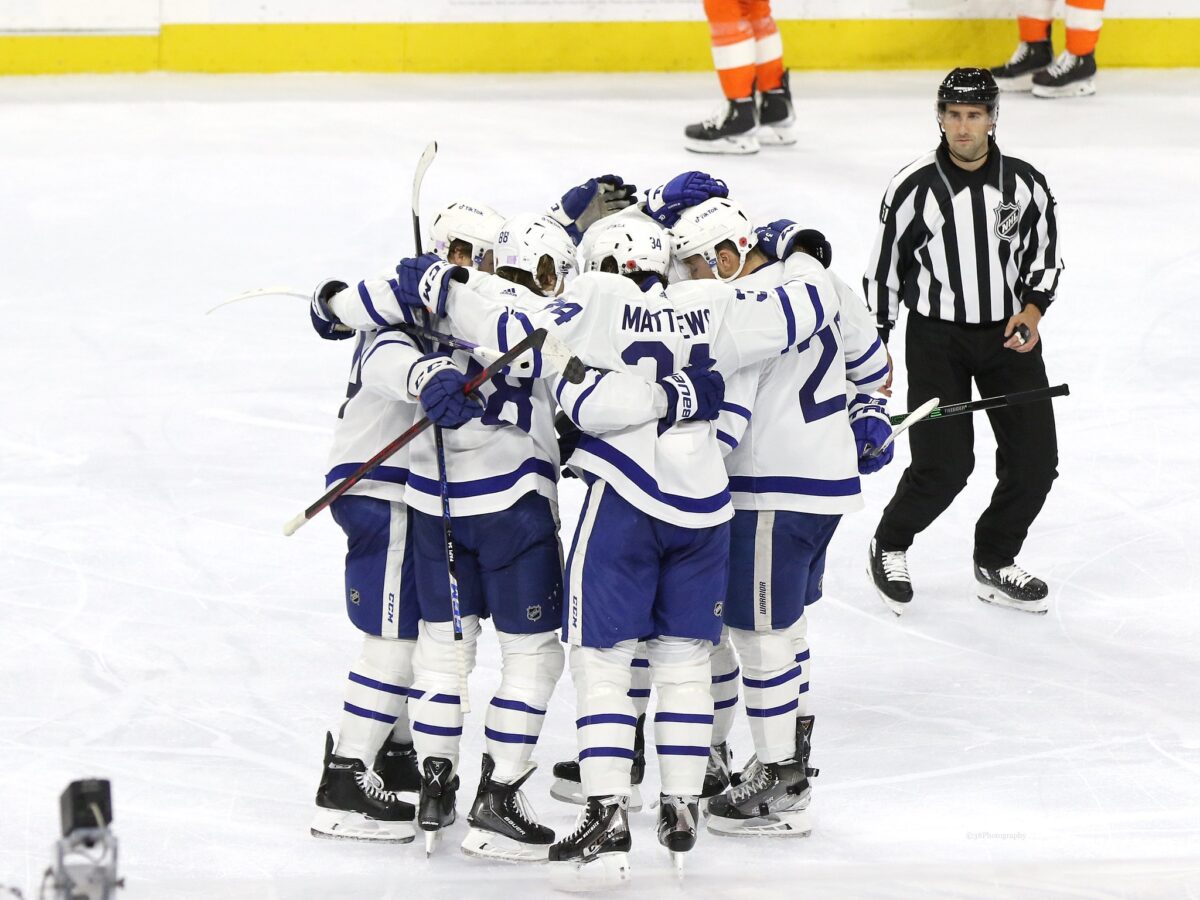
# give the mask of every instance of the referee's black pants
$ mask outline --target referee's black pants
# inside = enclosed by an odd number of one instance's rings
[[[982,398],[1048,386],[1041,341],[1031,352],[1022,354],[1003,347],[1005,323],[978,326],[949,323],[910,314],[905,337],[910,409],[936,395],[943,404],[970,401],[973,378]],[[1051,400],[987,411],[997,443],[996,466],[998,482],[990,503],[979,519],[975,530],[974,559],[982,567],[999,568],[1013,563],[1057,476],[1057,441]],[[929,526],[949,505],[965,485],[974,465],[974,415],[966,414],[917,425],[908,432],[912,462],[901,478],[894,496],[886,508],[876,532],[877,543],[885,549],[908,549],[916,535]]]

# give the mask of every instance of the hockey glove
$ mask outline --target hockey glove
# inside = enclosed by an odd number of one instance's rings
[[[578,244],[587,229],[601,219],[634,204],[636,199],[637,186],[625,183],[621,177],[613,174],[605,174],[591,179],[579,186],[568,190],[550,210],[550,215],[563,225],[574,242]]]
[[[328,306],[328,300],[347,287],[347,283],[337,280],[327,280],[320,283],[314,291],[310,307],[310,316],[313,328],[325,340],[341,340],[355,335],[354,330],[342,324]]]
[[[414,364],[409,375],[409,392],[417,396],[426,414],[435,424],[448,429],[455,429],[469,421],[482,415],[483,409],[474,397],[463,393],[468,377],[458,369],[447,354],[430,354],[423,357]]]
[[[466,269],[444,261],[435,254],[429,253],[416,258],[404,258],[396,268],[399,287],[399,301],[406,306],[422,307],[440,317],[445,316],[451,282],[466,283],[469,277]]]
[[[665,184],[658,187],[649,192],[645,205],[647,215],[668,229],[676,225],[682,212],[711,198],[724,198],[728,196],[728,187],[724,182],[700,171],[690,171],[678,175]]]
[[[802,229],[792,220],[778,220],[755,230],[759,248],[772,260],[784,260],[797,251],[804,252],[818,260],[824,268],[829,268],[832,260],[832,249],[822,232],[814,229]]]
[[[658,385],[663,388],[667,399],[667,411],[660,421],[660,433],[680,421],[691,420],[712,420],[717,418],[724,397],[725,383],[719,371],[703,367],[691,366],[658,381]]]
[[[878,448],[888,439],[892,432],[890,420],[886,412],[886,398],[857,394],[851,403],[849,409],[849,417],[858,456],[858,472],[864,475],[876,472],[892,461],[894,454],[894,443],[889,445],[881,454],[873,457],[869,455],[874,448]]]

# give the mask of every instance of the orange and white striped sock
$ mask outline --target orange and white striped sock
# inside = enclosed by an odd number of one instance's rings
[[[1022,0],[1018,5],[1018,20],[1020,36],[1020,40],[1027,43],[1035,43],[1047,40],[1050,35],[1050,29],[1053,18],[1055,0]]]
[[[1066,49],[1075,56],[1083,56],[1094,52],[1098,41],[1103,19],[1104,0],[1067,0],[1065,17],[1067,38]]]
[[[753,95],[756,71],[756,44],[754,31],[749,21],[742,17],[739,0],[705,0],[705,10],[710,26],[713,59],[725,96],[731,100],[748,98]]]
[[[743,11],[753,30],[755,41],[756,79],[757,89],[761,92],[777,89],[781,86],[784,72],[782,40],[775,21],[772,16],[769,0],[742,0]]]

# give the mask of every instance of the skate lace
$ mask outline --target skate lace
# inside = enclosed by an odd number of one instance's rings
[[[396,793],[384,789],[382,780],[374,770],[368,768],[356,774],[356,782],[365,795],[377,801],[388,803],[396,802],[399,798]]]
[[[724,125],[729,116],[731,111],[728,102],[715,110],[711,116],[703,120],[702,126],[713,129],[717,129]]]
[[[998,575],[1002,582],[1010,583],[1020,588],[1024,588],[1033,580],[1033,576],[1015,564],[999,569]]]
[[[1055,61],[1046,71],[1048,76],[1054,78],[1062,75],[1074,67],[1078,57],[1068,51],[1064,50]]]
[[[902,581],[907,582],[911,581],[908,571],[905,551],[882,551],[882,564],[885,576],[890,581]]]
[[[1029,43],[1022,41],[1018,45],[1012,56],[1008,62],[1008,66],[1013,66],[1022,62],[1032,53],[1032,48]]]
[[[736,804],[742,802],[767,787],[771,778],[771,774],[766,765],[759,764],[753,773],[751,778],[730,789],[729,796],[732,803]]]
[[[517,790],[512,796],[512,804],[516,813],[524,819],[525,823],[532,825],[537,824],[538,820],[536,812],[521,790]]]

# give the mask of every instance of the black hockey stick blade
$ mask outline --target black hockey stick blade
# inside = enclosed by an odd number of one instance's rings
[[[320,498],[284,525],[283,531],[288,537],[330,505],[382,463],[432,424],[430,419],[424,417],[365,462],[347,477],[331,488]],[[464,385],[463,393],[469,394],[506,367],[515,359],[528,350],[539,349],[546,336],[546,329],[537,329],[492,363],[484,368]]]

